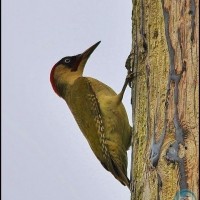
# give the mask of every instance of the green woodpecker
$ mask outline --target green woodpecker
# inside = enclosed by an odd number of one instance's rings
[[[131,129],[125,109],[122,103],[123,94],[128,83],[128,77],[126,80],[122,90],[118,95],[107,85],[93,78],[83,76],[84,67],[88,59],[97,46],[99,45],[100,41],[99,41],[81,54],[73,56],[68,56],[63,58],[55,64],[51,71],[50,80],[53,88],[57,95],[61,97],[65,100],[71,111],[78,125],[88,142],[92,150],[105,169],[111,172],[114,176],[117,179],[124,185],[128,186],[130,189],[130,182],[127,176],[127,151],[131,143]]]

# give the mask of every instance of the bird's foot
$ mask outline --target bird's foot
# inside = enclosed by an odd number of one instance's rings
[[[132,82],[137,76],[141,75],[141,72],[129,72],[127,76],[126,77],[126,82],[128,83],[129,87],[133,88],[132,87],[133,83]]]

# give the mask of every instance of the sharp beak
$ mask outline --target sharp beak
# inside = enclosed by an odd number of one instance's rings
[[[71,71],[77,71],[79,69],[81,71],[83,71],[85,65],[88,59],[92,53],[100,43],[102,41],[100,41],[98,42],[89,48],[81,54],[77,55],[76,54],[77,60],[74,66]]]
[[[87,60],[92,53],[100,43],[102,41],[100,41],[98,42],[89,48],[81,54],[82,59],[86,61],[87,61]]]

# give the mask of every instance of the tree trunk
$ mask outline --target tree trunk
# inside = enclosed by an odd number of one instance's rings
[[[189,196],[198,199],[198,175],[199,164],[198,155],[199,143],[198,133],[199,106],[198,101],[199,81],[198,70],[199,54],[198,49],[199,45],[198,30],[198,12],[199,4],[198,0],[133,0],[132,25],[132,50],[130,55],[131,67],[131,72],[136,72],[137,76],[133,81],[132,92],[133,120],[132,163],[131,172],[131,182],[132,186],[131,199],[138,200],[168,200],[179,199],[178,196],[184,197]]]

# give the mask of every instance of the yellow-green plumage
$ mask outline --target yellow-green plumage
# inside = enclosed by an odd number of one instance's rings
[[[80,65],[79,71],[72,72],[62,64],[58,65],[54,72],[53,76],[58,94],[65,100],[82,132],[86,138],[92,150],[103,166],[115,176],[123,185],[127,185],[129,188],[129,180],[127,177],[127,151],[130,146],[131,140],[131,129],[125,109],[121,101],[122,97],[121,94],[117,95],[112,89],[103,83],[93,78],[87,77],[82,77],[82,71],[86,61],[83,58],[83,62],[80,61],[79,65]]]

